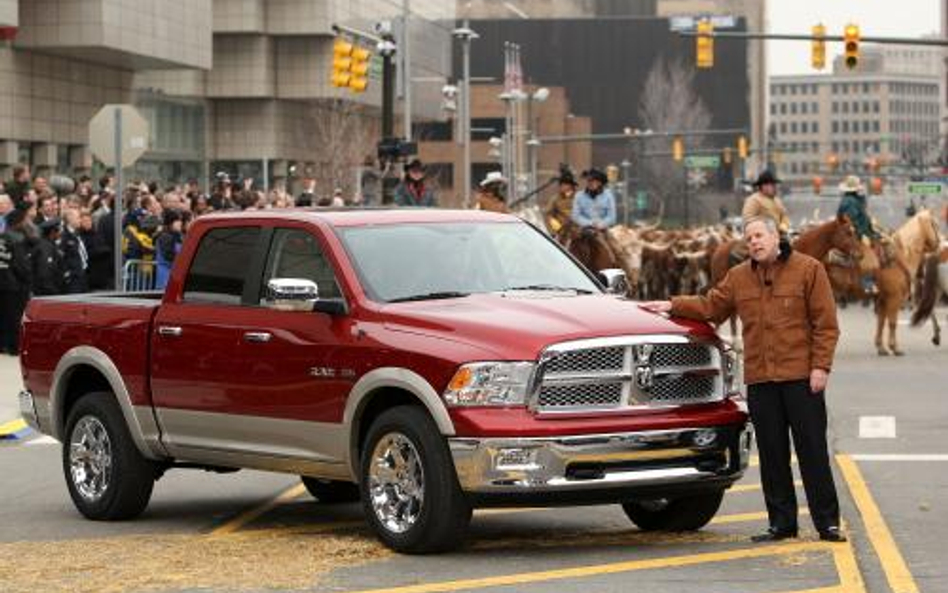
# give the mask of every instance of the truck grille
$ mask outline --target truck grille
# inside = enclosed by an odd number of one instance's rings
[[[589,340],[556,345],[548,349],[541,358],[531,408],[538,412],[573,412],[615,410],[646,407],[661,407],[701,403],[722,399],[724,390],[721,353],[715,345],[691,341],[678,336],[653,336],[646,339],[640,338]]]

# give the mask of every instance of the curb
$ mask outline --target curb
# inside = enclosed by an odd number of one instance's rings
[[[19,440],[29,435],[32,431],[23,419],[21,418],[0,424],[0,441],[8,441]]]

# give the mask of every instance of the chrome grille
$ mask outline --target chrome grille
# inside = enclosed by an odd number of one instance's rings
[[[641,337],[592,339],[566,343],[551,347],[543,355],[531,401],[531,409],[540,412],[574,412],[586,410],[601,411],[645,407],[659,407],[701,403],[721,399],[724,394],[721,353],[714,344],[691,341],[679,336],[647,336]]]
[[[565,352],[558,355],[548,362],[546,369],[548,373],[577,373],[603,371],[619,371],[623,368],[625,348],[619,347],[612,347],[610,348],[598,348]]]
[[[648,391],[651,403],[664,405],[684,403],[692,403],[709,400],[714,396],[715,377],[711,376],[690,375],[674,375],[676,376],[656,377],[652,386]]]
[[[622,396],[622,383],[592,383],[577,385],[546,385],[542,387],[539,398],[539,405],[545,408],[590,407],[596,408],[607,407],[615,407],[620,405]]]
[[[704,367],[712,364],[712,353],[708,346],[700,344],[664,344],[655,346],[651,358],[652,365],[657,368],[666,367]]]

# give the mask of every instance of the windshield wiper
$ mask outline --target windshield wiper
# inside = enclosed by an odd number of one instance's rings
[[[504,288],[504,292],[513,291],[572,291],[578,294],[592,294],[593,291],[587,289],[572,287],[566,287],[549,284],[531,284],[533,285],[528,285]]]
[[[391,303],[430,300],[458,298],[469,296],[471,293],[456,291],[438,291],[428,293],[413,295],[391,299],[387,302]]]

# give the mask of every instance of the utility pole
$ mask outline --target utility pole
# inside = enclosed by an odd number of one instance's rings
[[[410,15],[410,0],[403,0],[401,53],[403,89],[403,99],[404,137],[406,141],[411,141],[412,135],[412,85],[411,74],[410,33],[409,21]]]
[[[453,35],[461,42],[462,52],[462,74],[463,78],[461,82],[459,112],[460,122],[460,136],[459,140],[463,146],[463,172],[462,176],[463,190],[463,204],[465,208],[471,208],[471,189],[472,185],[471,172],[471,114],[470,107],[471,103],[470,66],[470,52],[471,40],[479,37],[470,27],[469,19],[465,18],[462,27],[454,30]]]

